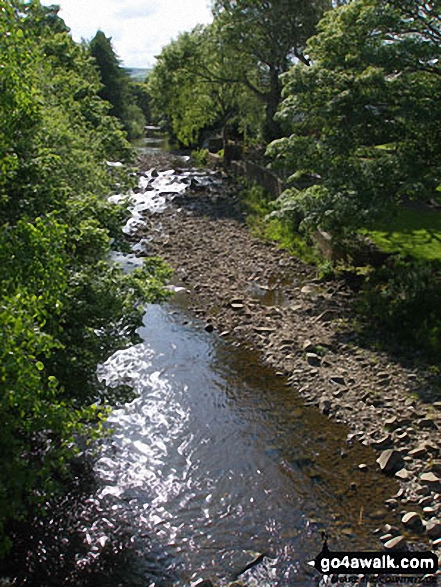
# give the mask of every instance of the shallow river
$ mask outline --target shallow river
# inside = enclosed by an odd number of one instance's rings
[[[108,514],[103,523],[95,523],[91,540],[102,541],[107,520],[127,519],[136,557],[132,569],[133,585],[186,587],[202,577],[225,584],[240,574],[240,581],[249,586],[269,587],[317,584],[316,572],[307,564],[321,549],[321,530],[327,531],[331,549],[365,550],[379,548],[371,530],[387,521],[382,503],[395,491],[395,485],[377,473],[374,452],[347,441],[348,430],[332,422],[315,408],[305,406],[285,380],[262,366],[254,353],[205,330],[203,326],[186,313],[185,292],[180,292],[171,303],[147,307],[140,335],[143,342],[113,355],[99,370],[99,374],[109,385],[130,384],[138,395],[137,399],[114,412],[110,419],[114,433],[104,445],[95,467],[101,485],[97,497]],[[245,572],[241,572],[257,553],[265,555],[262,562]],[[368,463],[367,473],[357,469],[360,463]]]

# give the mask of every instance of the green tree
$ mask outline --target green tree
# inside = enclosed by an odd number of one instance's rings
[[[249,95],[245,88],[232,82],[235,77],[236,55],[223,45],[216,23],[208,27],[197,27],[192,32],[183,34],[164,48],[148,81],[150,93],[152,97],[154,111],[158,119],[163,116],[170,129],[182,144],[187,145],[197,144],[202,130],[208,128],[221,128],[224,139],[224,147],[227,143],[229,128],[235,123],[242,122],[242,131],[253,116],[259,116],[259,106],[253,96]]]
[[[274,118],[281,99],[282,84],[279,76],[287,71],[295,59],[309,66],[309,57],[306,48],[306,41],[315,33],[315,28],[324,10],[330,7],[330,2],[323,0],[215,0],[214,5],[214,13],[225,44],[229,46],[236,56],[236,73],[235,78],[245,85],[261,102],[265,109],[265,117],[263,127],[263,136],[267,141],[281,136],[280,126]]]
[[[102,31],[98,31],[95,36],[91,41],[89,46],[90,52],[97,64],[103,86],[98,94],[111,104],[110,114],[118,118],[122,123],[130,138],[142,135],[145,124],[145,119],[141,108],[136,104],[135,91],[132,83],[128,75],[122,66],[112,47],[111,38],[106,37]]]
[[[55,7],[43,8],[38,1],[0,0],[0,251],[0,412],[2,424],[0,443],[0,557],[8,550],[7,527],[10,521],[24,518],[36,504],[40,505],[64,488],[69,478],[69,462],[76,450],[76,438],[80,435],[86,439],[96,435],[106,411],[105,406],[97,406],[96,365],[107,357],[115,346],[126,341],[139,322],[141,302],[161,295],[160,284],[166,272],[159,262],[153,262],[141,273],[124,276],[120,270],[105,263],[112,237],[117,239],[121,218],[127,213],[108,204],[107,197],[119,182],[121,189],[129,185],[128,174],[116,176],[106,161],[118,159],[130,164],[132,151],[117,119],[108,115],[109,105],[98,96],[100,85],[99,75],[86,48],[73,42]]]
[[[313,64],[308,68],[297,64],[285,77],[285,93],[280,116],[292,126],[292,134],[273,143],[269,149],[277,164],[291,171],[294,186],[282,196],[283,209],[305,225],[320,226],[337,234],[353,231],[389,211],[404,198],[433,197],[441,179],[440,140],[441,107],[438,98],[441,88],[439,61],[441,49],[438,40],[440,31],[439,2],[399,2],[383,0],[357,0],[327,13],[319,26],[319,33],[309,41],[307,49]]]

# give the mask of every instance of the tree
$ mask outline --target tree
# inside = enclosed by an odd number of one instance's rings
[[[98,94],[111,104],[110,114],[118,118],[123,124],[130,138],[142,135],[145,124],[145,119],[141,109],[136,103],[135,91],[132,87],[132,83],[128,75],[121,65],[112,47],[111,38],[106,37],[102,31],[98,31],[89,46],[90,52],[96,61],[103,86]]]
[[[290,169],[295,186],[283,194],[283,208],[291,211],[297,220],[303,219],[303,225],[320,226],[337,234],[353,231],[389,211],[404,198],[432,197],[441,180],[440,141],[441,109],[438,98],[441,88],[439,61],[441,50],[438,38],[440,27],[438,2],[399,2],[384,0],[356,0],[326,14],[319,26],[319,33],[309,41],[307,49],[312,61],[311,68],[298,63],[285,77],[285,91],[280,116],[292,125],[293,134],[274,142],[269,149],[277,164]]]
[[[252,116],[258,116],[259,105],[244,87],[231,81],[236,78],[235,69],[237,62],[236,56],[223,45],[218,34],[218,27],[215,23],[207,27],[196,27],[192,32],[183,34],[164,48],[149,79],[149,91],[152,96],[153,106],[157,116],[165,116],[172,131],[183,145],[193,145],[197,143],[203,129],[221,127],[224,139],[224,149],[227,145],[228,130],[234,122],[242,122],[242,131]]]
[[[216,0],[214,4],[214,14],[225,43],[236,55],[237,65],[235,77],[257,96],[265,107],[265,119],[263,127],[263,135],[267,141],[281,136],[281,129],[274,117],[281,99],[282,84],[279,76],[287,71],[295,59],[309,66],[310,61],[306,50],[306,41],[315,33],[315,28],[324,10],[330,7],[330,3],[326,0]]]
[[[0,559],[9,548],[8,524],[25,519],[28,513],[65,489],[70,479],[70,462],[77,451],[76,440],[79,436],[88,439],[98,435],[107,407],[97,405],[96,365],[107,358],[115,347],[127,342],[139,322],[141,302],[161,294],[159,286],[165,270],[159,262],[152,262],[141,275],[124,276],[120,270],[105,263],[112,238],[118,239],[120,222],[127,212],[111,206],[106,198],[119,182],[121,188],[129,187],[129,177],[112,175],[107,160],[132,161],[132,151],[117,119],[108,115],[109,105],[98,96],[100,86],[99,75],[86,48],[73,42],[55,7],[43,8],[38,1],[0,0],[0,239],[0,412],[2,427],[0,442]]]

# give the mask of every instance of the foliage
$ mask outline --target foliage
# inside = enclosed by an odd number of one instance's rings
[[[293,187],[283,195],[282,206],[300,214],[303,227],[311,229],[320,226],[338,236],[375,221],[389,211],[403,198],[432,197],[440,181],[440,137],[439,130],[441,110],[438,98],[441,87],[438,61],[441,50],[438,38],[440,30],[439,2],[393,2],[386,0],[357,0],[326,13],[319,26],[317,35],[309,40],[307,50],[312,61],[311,68],[298,63],[285,77],[284,99],[280,113],[280,118],[292,126],[292,135],[273,142],[268,151],[277,160],[276,165],[289,169]]]
[[[107,196],[117,185],[120,190],[129,185],[127,172],[107,163],[119,159],[130,164],[132,152],[118,121],[108,114],[108,106],[98,95],[100,85],[99,76],[85,47],[73,42],[55,7],[43,8],[38,1],[0,0],[0,205],[0,406],[2,422],[0,477],[0,556],[8,550],[7,527],[9,520],[26,516],[31,508],[44,502],[63,488],[69,477],[69,462],[76,450],[76,437],[90,438],[98,433],[107,408],[96,403],[99,398],[94,376],[96,364],[132,335],[142,302],[161,295],[160,283],[166,274],[165,268],[155,260],[140,273],[124,276],[118,269],[103,263],[124,213],[107,203]]]
[[[221,41],[217,25],[213,25],[206,27],[196,27],[192,32],[182,34],[174,41],[164,48],[148,81],[149,92],[152,97],[153,111],[158,121],[162,121],[183,145],[189,146],[199,144],[202,130],[209,128],[221,128],[225,141],[232,126],[239,123],[243,132],[260,107],[254,99],[247,94],[244,89],[231,82],[236,77],[237,57]]]
[[[240,196],[241,206],[247,218],[247,223],[253,233],[263,238],[277,243],[284,249],[289,251],[307,262],[313,263],[318,262],[318,255],[309,241],[300,237],[296,230],[294,230],[291,222],[274,214],[276,204],[270,194],[263,188],[256,184],[246,184],[242,191]]]
[[[309,65],[309,59],[305,51],[307,39],[314,33],[318,21],[324,10],[330,7],[330,2],[323,0],[270,0],[263,2],[259,0],[215,0],[215,16],[224,41],[234,52],[237,59],[236,78],[255,94],[264,106],[265,116],[263,123],[263,136],[265,140],[275,139],[281,135],[281,128],[274,118],[281,99],[282,84],[279,76],[288,70],[294,59]]]
[[[122,123],[130,138],[136,138],[142,136],[146,122],[145,115],[138,101],[145,107],[145,99],[142,85],[134,83],[121,65],[112,47],[111,38],[106,37],[102,31],[98,31],[89,44],[90,55],[95,59],[103,86],[99,92],[100,96],[111,104],[110,114],[118,118]]]
[[[197,167],[204,167],[207,165],[209,152],[207,149],[198,149],[191,152],[191,156],[192,160]]]
[[[389,267],[385,267],[370,273],[366,280],[360,300],[359,309],[365,316],[369,316],[368,330],[371,331],[373,324],[380,328],[387,340],[415,347],[433,360],[438,361],[441,348],[441,293],[440,282],[441,274],[432,263],[422,261],[418,262],[411,262],[398,258]]]

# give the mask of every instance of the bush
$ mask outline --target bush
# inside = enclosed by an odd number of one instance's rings
[[[366,279],[361,298],[359,308],[363,315],[380,328],[388,339],[416,348],[426,353],[430,359],[438,360],[441,349],[441,277],[439,269],[429,262],[412,262],[396,259],[391,267],[383,267],[371,273]]]

